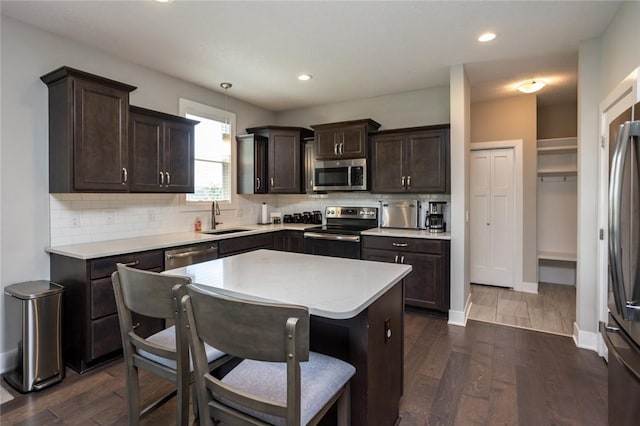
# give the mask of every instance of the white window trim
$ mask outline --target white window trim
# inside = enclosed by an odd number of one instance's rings
[[[220,121],[228,119],[231,125],[231,156],[229,165],[231,176],[230,201],[220,201],[220,209],[229,210],[237,208],[236,185],[237,176],[236,175],[236,144],[234,143],[236,132],[236,114],[227,110],[223,110],[212,106],[182,98],[179,98],[179,114],[184,117],[187,113]],[[186,193],[181,199],[182,207],[188,211],[198,211],[209,210],[211,203],[202,201],[187,201]]]

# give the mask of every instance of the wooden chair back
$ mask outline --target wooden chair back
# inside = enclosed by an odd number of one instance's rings
[[[188,330],[189,342],[195,366],[195,381],[198,397],[199,417],[211,425],[211,414],[219,420],[240,424],[252,424],[245,416],[219,401],[223,400],[275,416],[286,418],[288,424],[298,424],[300,417],[300,362],[309,360],[309,313],[307,308],[300,306],[269,303],[229,297],[192,284],[186,286],[186,295],[181,299],[183,321]],[[245,359],[287,363],[287,403],[282,404],[255,398],[243,392],[238,392],[208,372],[204,356],[204,342],[232,355]]]

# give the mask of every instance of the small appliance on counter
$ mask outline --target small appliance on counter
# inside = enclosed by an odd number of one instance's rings
[[[387,228],[398,228],[415,229],[419,228],[418,218],[419,204],[418,200],[402,201],[393,201],[380,201],[380,227]]]
[[[322,224],[322,215],[321,211],[317,210],[314,210],[312,213],[312,223],[315,224]]]
[[[446,222],[444,222],[444,207],[447,203],[443,201],[429,201],[425,219],[425,228],[431,232],[436,233],[446,232]]]

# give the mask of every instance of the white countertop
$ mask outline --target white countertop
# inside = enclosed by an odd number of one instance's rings
[[[309,227],[318,226],[311,224],[294,224],[288,223],[277,225],[244,225],[221,227],[217,230],[232,229],[245,229],[249,231],[221,235],[207,234],[200,232],[184,232],[146,236],[97,242],[59,246],[45,247],[46,252],[85,260],[103,257],[150,250],[161,249],[211,241],[217,241],[230,238],[239,237],[283,230],[303,230]]]
[[[109,256],[145,251],[220,240],[283,230],[297,230],[301,231],[318,225],[310,224],[287,223],[276,225],[243,225],[220,227],[219,230],[240,228],[248,230],[244,232],[217,235],[200,232],[184,232],[154,235],[89,243],[46,247],[45,252],[86,260]],[[389,228],[373,228],[363,232],[361,235],[435,239],[451,239],[450,233],[432,233],[426,230],[401,229]]]
[[[313,315],[334,319],[346,319],[356,316],[408,274],[413,268],[409,265],[377,262],[265,250],[255,251],[166,271],[167,274],[189,276],[195,284],[214,288],[218,292],[236,297],[264,300],[306,306]]]
[[[431,239],[451,240],[451,236],[450,232],[438,233],[431,232],[427,230],[408,229],[390,228],[375,228],[361,232],[361,235],[372,236],[395,237],[418,238]]]

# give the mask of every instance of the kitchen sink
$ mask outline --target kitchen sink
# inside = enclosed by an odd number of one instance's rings
[[[246,232],[251,230],[249,229],[227,229],[223,230],[218,230],[202,231],[202,233],[206,234],[210,234],[219,235],[236,233],[241,232]]]

